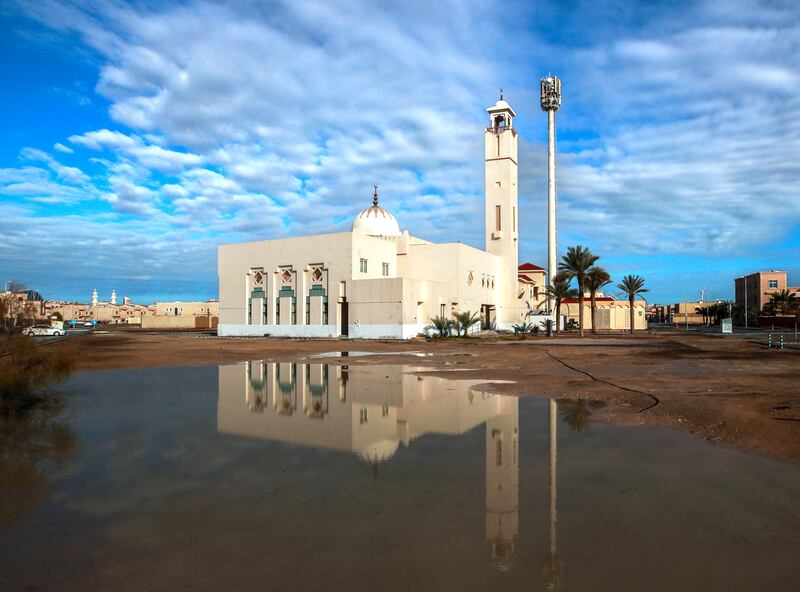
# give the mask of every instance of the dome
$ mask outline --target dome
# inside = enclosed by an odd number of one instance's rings
[[[377,186],[376,185],[372,206],[361,211],[355,219],[351,229],[371,236],[396,237],[401,235],[400,227],[395,217],[387,210],[378,206]]]
[[[381,463],[386,461],[394,455],[399,446],[398,440],[381,439],[366,446],[357,451],[358,456],[363,460],[370,463]]]

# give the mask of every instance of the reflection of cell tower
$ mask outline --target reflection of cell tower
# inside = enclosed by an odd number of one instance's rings
[[[508,571],[513,564],[518,538],[518,502],[519,480],[518,449],[518,399],[514,397],[499,397],[499,413],[486,422],[486,541],[491,565],[501,571]]]
[[[555,113],[561,105],[561,79],[551,75],[540,80],[541,93],[540,98],[540,106],[548,115],[548,271],[548,282],[552,282],[557,273],[556,195],[556,164],[555,141],[556,137],[555,118]]]
[[[561,563],[558,556],[557,539],[557,421],[558,409],[556,400],[549,399],[549,442],[550,464],[550,493],[549,516],[549,550],[548,555],[542,565],[543,575],[547,590],[559,590],[561,583]]]

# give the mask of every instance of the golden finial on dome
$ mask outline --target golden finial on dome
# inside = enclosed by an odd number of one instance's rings
[[[374,184],[373,202],[373,206],[376,207],[378,206],[378,191],[377,193],[378,185]]]

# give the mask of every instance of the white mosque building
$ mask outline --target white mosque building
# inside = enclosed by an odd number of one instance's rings
[[[460,243],[434,243],[411,235],[388,210],[378,204],[377,188],[371,205],[357,215],[350,231],[218,246],[220,320],[217,333],[222,336],[294,336],[299,337],[410,338],[420,334],[435,316],[451,317],[452,312],[472,311],[481,315],[482,326],[506,329],[524,320],[531,309],[520,296],[518,285],[518,137],[513,125],[515,111],[502,97],[488,109],[489,125],[485,131],[485,251]]]

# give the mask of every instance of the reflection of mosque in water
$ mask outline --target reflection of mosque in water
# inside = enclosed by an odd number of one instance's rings
[[[518,536],[518,399],[485,393],[471,388],[481,381],[452,381],[434,377],[411,374],[401,366],[341,366],[322,364],[259,362],[219,367],[218,428],[220,432],[353,452],[376,468],[394,455],[400,444],[407,446],[416,438],[428,433],[461,434],[484,422],[486,426],[486,541],[491,563],[496,569],[508,570],[513,562]]]

